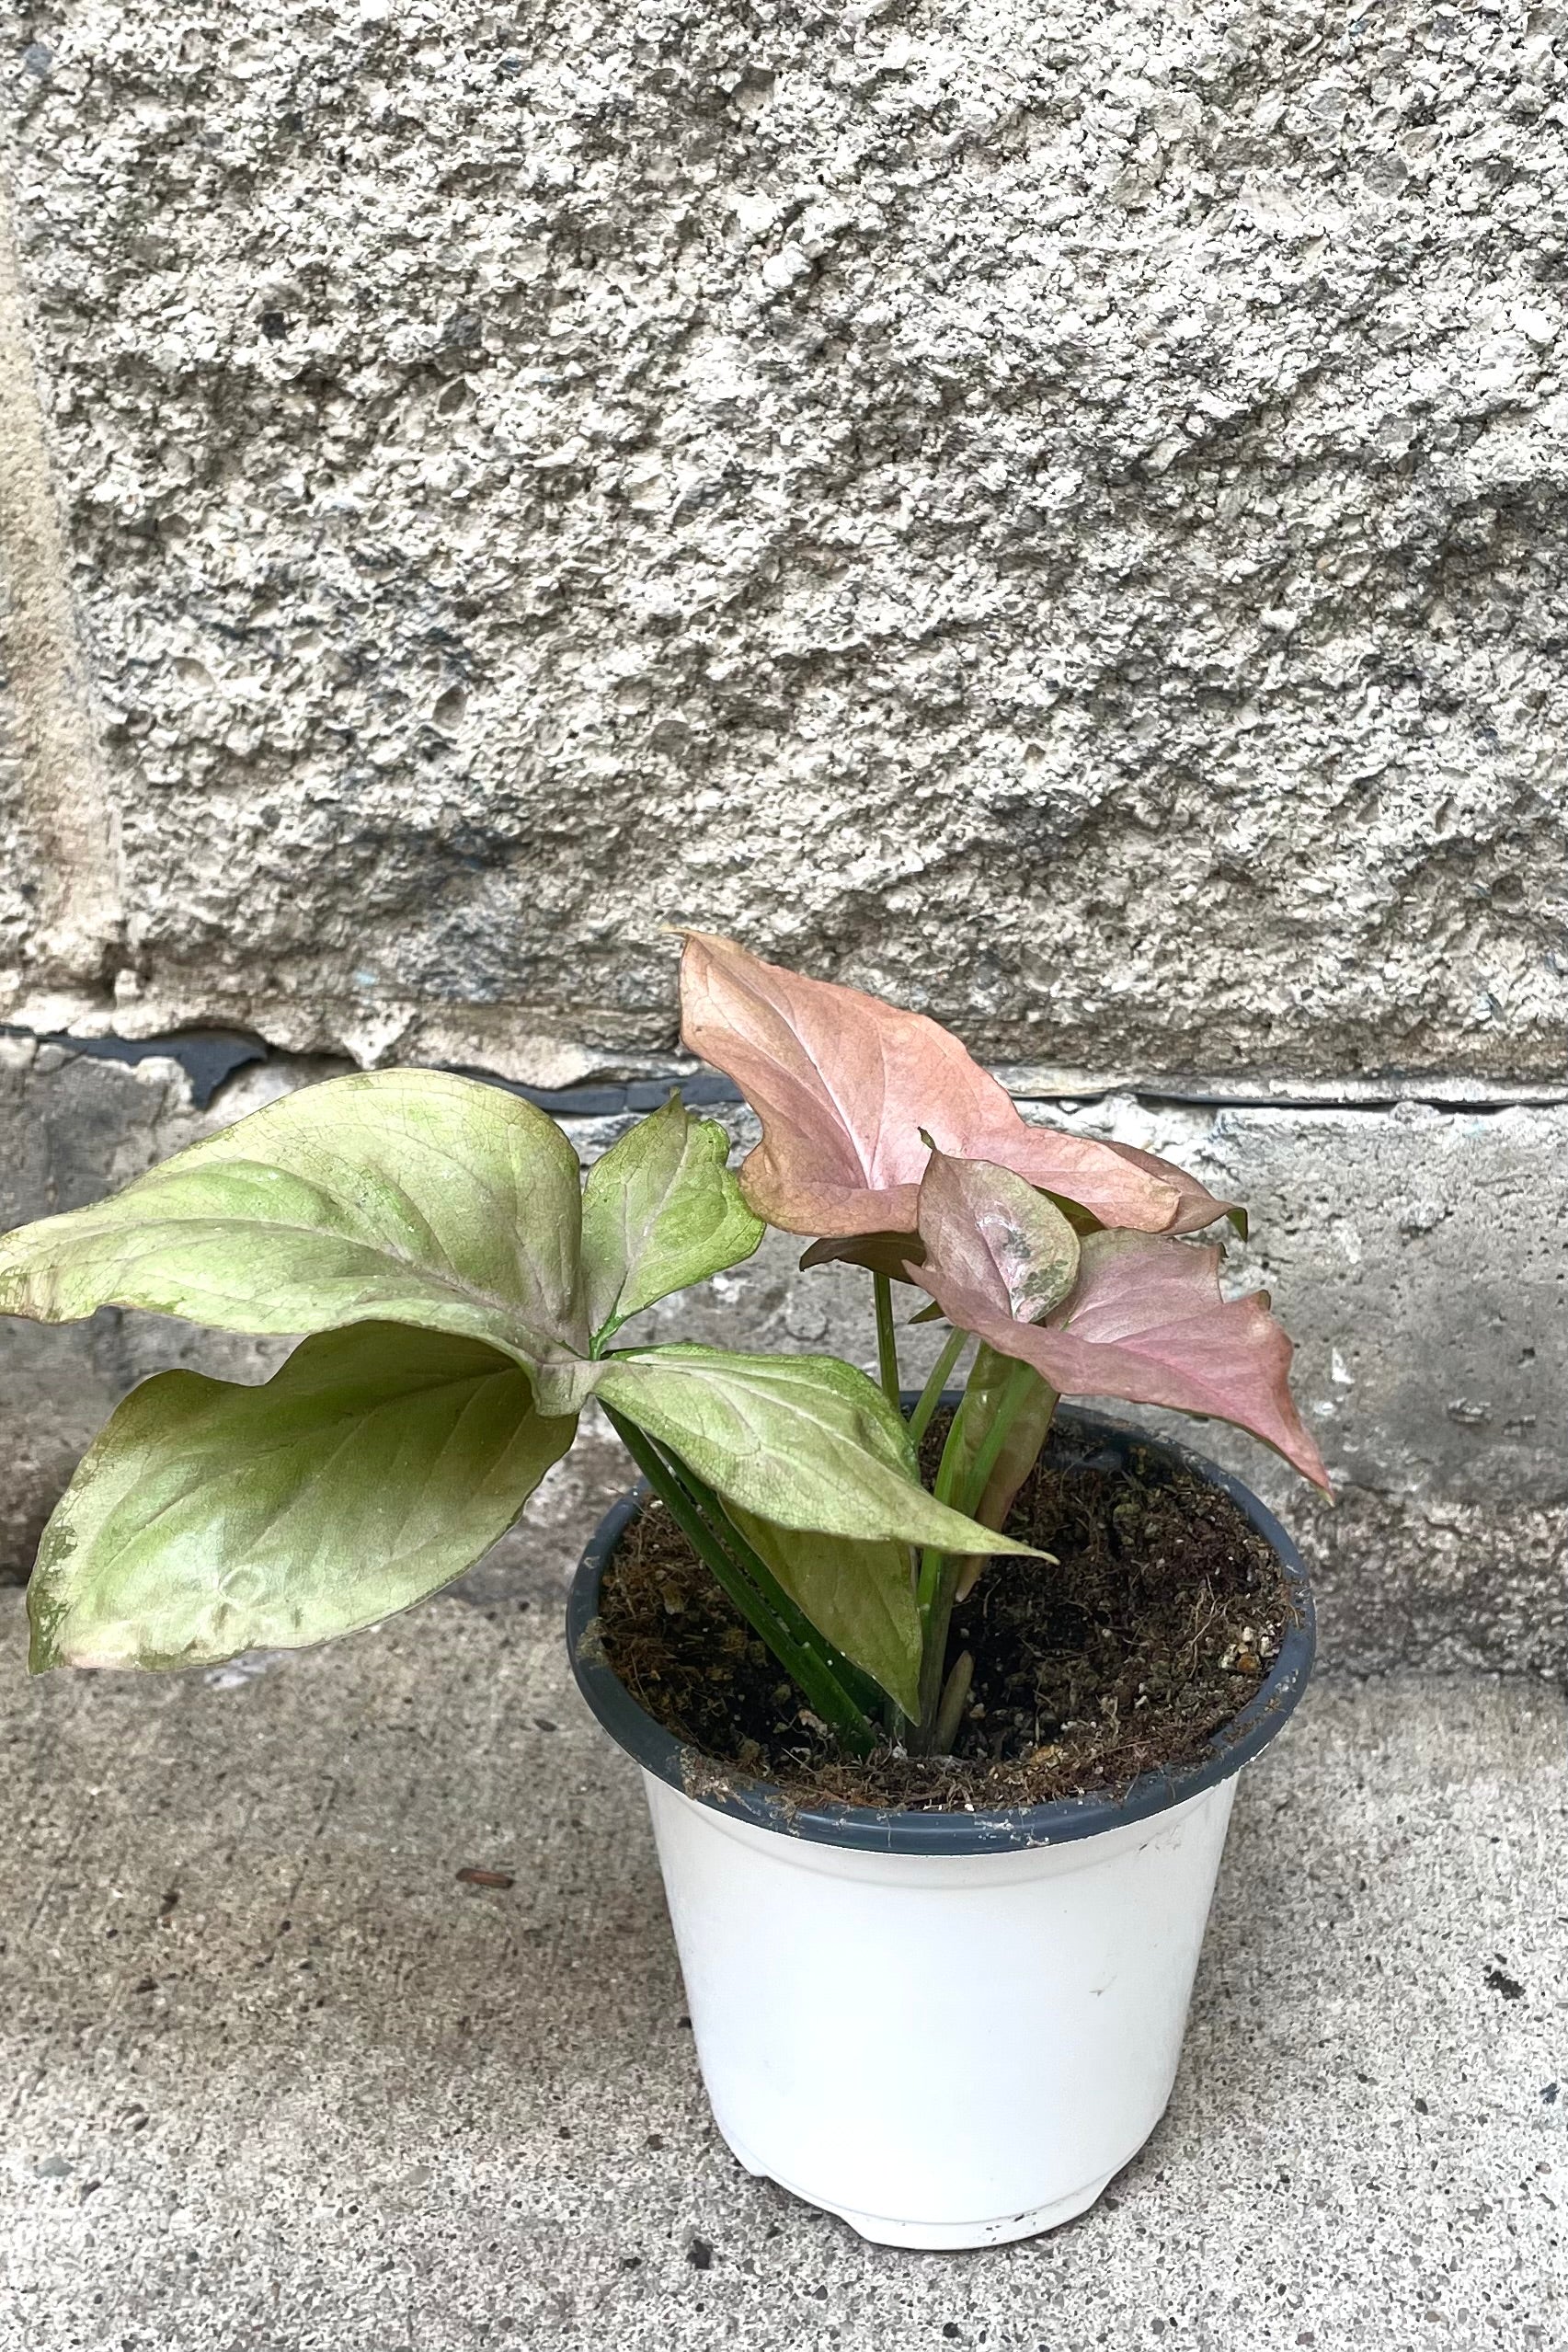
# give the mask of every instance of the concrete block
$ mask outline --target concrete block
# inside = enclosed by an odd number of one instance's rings
[[[1052,15],[1021,0],[795,17],[665,0],[518,20],[481,0],[318,12],[258,0],[241,29],[212,1],[63,0],[16,52],[17,218],[76,597],[108,733],[120,921],[99,892],[105,972],[76,986],[72,1016],[149,1035],[184,1021],[229,1021],[292,1049],[473,1062],[550,1084],[673,1038],[671,920],[706,921],[810,967],[929,1005],[989,1057],[1116,1075],[1561,1081],[1564,1028],[1561,478],[1568,451],[1560,272],[1568,169],[1551,124],[1565,73],[1553,17],[1390,3],[1374,19],[1207,0]],[[21,969],[10,1001],[37,1027],[66,1027],[59,987]]]
[[[16,268],[8,189],[0,174],[0,1013],[21,995],[101,1007],[122,945],[117,859],[93,690],[73,598],[71,569],[47,445],[29,323]]]

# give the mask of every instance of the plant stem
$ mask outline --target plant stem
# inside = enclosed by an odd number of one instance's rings
[[[949,1428],[933,1485],[938,1499],[956,1505],[955,1499],[960,1482],[960,1465],[968,1430],[977,1412],[974,1374],[976,1367],[972,1365],[969,1379]]]
[[[877,1683],[835,1646],[804,1613],[727,1511],[721,1497],[704,1484],[683,1460],[668,1448],[658,1448],[667,1465],[721,1545],[754,1588],[764,1605],[796,1648],[815,1659],[869,1722],[882,1706],[886,1696]]]
[[[933,1487],[938,1498],[974,1516],[1009,1433],[1038,1375],[1021,1361],[1011,1368],[989,1425],[967,1473],[961,1468],[968,1428],[973,1423],[978,1405],[973,1374],[950,1428]],[[964,1561],[930,1549],[922,1554],[917,1585],[917,1601],[921,1624],[921,1719],[910,1737],[912,1753],[938,1753],[944,1714],[944,1678],[952,1612],[964,1571]]]
[[[916,1584],[917,1606],[921,1626],[921,1716],[910,1736],[911,1753],[930,1753],[943,1681],[948,1626],[956,1578],[948,1555],[939,1550],[928,1548],[921,1552]],[[970,1396],[967,1388],[950,1426],[934,1483],[934,1491],[939,1500],[950,1501],[957,1474],[958,1446]]]
[[[953,1504],[959,1479],[959,1463],[967,1423],[974,1410],[972,1386],[967,1386],[947,1432],[933,1486],[937,1499]],[[923,1619],[933,1605],[945,1566],[946,1555],[938,1551],[927,1550],[922,1554],[917,1584],[917,1598]]]
[[[836,1684],[871,1729],[880,1715],[890,1738],[901,1738],[907,1720],[898,1704],[873,1678],[843,1653],[806,1615],[729,1513],[723,1499],[673,1450],[648,1440],[717,1542],[750,1584],[795,1651],[806,1654]],[[796,1674],[796,1664],[774,1649],[790,1672]]]
[[[684,1465],[679,1474],[669,1457],[620,1413],[606,1405],[607,1417],[653,1489],[743,1617],[806,1695],[814,1712],[839,1733],[854,1753],[867,1755],[876,1744],[876,1733],[864,1712],[845,1689],[819,1647],[820,1636],[809,1645],[800,1640],[772,1606],[734,1554],[745,1542],[727,1519],[723,1536],[711,1525],[685,1484]],[[763,1566],[747,1545],[756,1567]]]
[[[901,1414],[902,1405],[890,1277],[881,1272],[874,1272],[873,1278],[879,1372],[883,1390],[895,1412]]]
[[[949,1336],[924,1386],[909,1422],[910,1440],[918,1447],[940,1402],[947,1382],[970,1335],[956,1329]]]
[[[959,1656],[947,1678],[937,1711],[933,1738],[932,1752],[941,1755],[951,1753],[962,1719],[972,1684],[974,1660],[971,1653],[966,1649]]]
[[[1039,1378],[1027,1362],[1016,1361],[1012,1368],[984,1438],[973,1462],[956,1507],[971,1517],[977,1513],[1013,1423]]]

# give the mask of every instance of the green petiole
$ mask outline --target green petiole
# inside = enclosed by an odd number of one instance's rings
[[[940,1402],[948,1380],[969,1337],[963,1330],[953,1330],[944,1344],[910,1417],[909,1428],[911,1441],[918,1447]]]
[[[993,1471],[1018,1415],[1039,1378],[1026,1362],[1017,1361],[1012,1367],[989,1428],[972,1464],[957,1507],[972,1517],[978,1510]]]
[[[698,1494],[722,1512],[722,1506],[688,1471],[612,1408],[605,1406],[607,1417],[651,1487],[743,1617],[805,1694],[814,1712],[833,1728],[856,1755],[867,1755],[876,1744],[876,1729],[825,1652],[825,1646],[727,1517],[721,1532],[710,1520]],[[865,1679],[850,1667],[847,1671],[864,1686]],[[769,1586],[781,1608],[768,1596]]]
[[[902,1404],[890,1277],[881,1272],[874,1272],[873,1278],[879,1375],[884,1393],[895,1411],[901,1414]]]

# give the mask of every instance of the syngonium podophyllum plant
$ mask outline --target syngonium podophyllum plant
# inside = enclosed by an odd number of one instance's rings
[[[933,1475],[935,1497],[998,1530],[1040,1454],[1061,1395],[1088,1394],[1222,1418],[1252,1431],[1326,1490],[1327,1473],[1288,1393],[1291,1345],[1262,1292],[1227,1301],[1219,1287],[1220,1245],[1187,1238],[1226,1218],[1245,1233],[1244,1215],[1176,1167],[1142,1150],[1028,1125],[1004,1090],[937,1024],[853,990],[804,979],[711,935],[689,935],[682,963],[683,1041],[733,1078],[761,1123],[761,1141],[739,1172],[743,1198],[774,1226],[815,1240],[802,1265],[845,1258],[873,1270],[880,1375],[890,1406],[901,1396],[891,1285],[900,1279],[930,1294],[918,1321],[944,1317],[951,1328],[907,1425],[918,1445],[971,1339],[976,1350]],[[950,1745],[967,1700],[973,1660],[946,1658],[951,1611],[984,1565],[977,1556],[927,1546],[909,1570],[894,1545],[834,1546],[836,1574],[873,1577],[897,1603],[915,1703],[899,1688],[913,1748],[942,1752]]]
[[[1290,1348],[1262,1295],[1222,1300],[1217,1246],[1182,1239],[1233,1211],[1153,1155],[1026,1125],[1002,1089],[936,1024],[849,990],[798,978],[704,934],[690,936],[681,971],[685,1041],[733,1077],[761,1120],[762,1141],[735,1176],[721,1127],[692,1119],[677,1097],[626,1132],[582,1180],[572,1144],[544,1114],[502,1090],[434,1071],[386,1071],[333,1080],[271,1103],[91,1207],[22,1228],[0,1241],[0,1311],[65,1322],[114,1303],[247,1334],[306,1335],[274,1377],[254,1387],[180,1371],[156,1374],[130,1394],[89,1451],[45,1531],[29,1593],[32,1665],[173,1667],[214,1662],[251,1647],[306,1646],[382,1620],[451,1582],[509,1528],[596,1397],[655,1491],[821,1722],[855,1753],[889,1736],[926,1751],[952,1743],[971,1667],[946,1658],[952,1605],[988,1555],[1030,1549],[998,1532],[1067,1392],[1167,1405],[1238,1422],[1326,1484],[1287,1389]],[[833,1358],[625,1342],[622,1329],[647,1308],[750,1256],[768,1222],[815,1241],[806,1259],[847,1258],[873,1270],[881,1383]],[[892,1304],[894,1280],[915,1285],[952,1328],[917,1405],[902,1409]],[[917,1451],[968,1340],[977,1350],[930,1489],[921,1483]]]

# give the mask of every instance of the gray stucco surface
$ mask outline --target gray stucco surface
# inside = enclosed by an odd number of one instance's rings
[[[40,879],[36,841],[32,836],[28,802],[28,779],[8,673],[13,662],[6,659],[15,629],[16,589],[4,558],[5,536],[0,533],[0,834],[8,847],[0,873],[0,966],[11,972],[19,971],[31,938]]]
[[[480,1605],[456,1597],[330,1652],[188,1679],[20,1678],[16,1594],[0,1595],[5,2129],[0,2343],[40,2352],[559,2352],[917,2347],[1063,2352],[1170,2344],[1264,2352],[1551,2352],[1568,2326],[1568,2012],[1562,1972],[1565,1733],[1561,1701],[1529,1683],[1414,1678],[1317,1686],[1281,1742],[1244,1775],[1180,2077],[1167,2119],[1098,2209],[1059,2235],[978,2256],[912,2256],[878,2250],[735,2165],[707,2119],[635,1773],[590,1725],[569,1686],[556,1609],[523,1564]],[[513,1875],[506,1891],[459,1884],[473,1865]]]
[[[22,11],[9,64],[18,127],[17,225],[76,599],[105,732],[108,829],[89,832],[76,935],[26,939],[11,1003],[39,1027],[111,1016],[147,1034],[183,1019],[239,1020],[289,1048],[472,1061],[549,1083],[671,1036],[671,919],[694,919],[939,1011],[986,1054],[1116,1074],[1445,1073],[1513,1082],[1561,1078],[1564,1033],[1562,258],[1568,221],[1561,18],[1554,10],[1236,4],[1046,9],[1017,0],[778,11],[674,0],[497,13],[485,0],[369,0],[349,12],[71,0]]]

